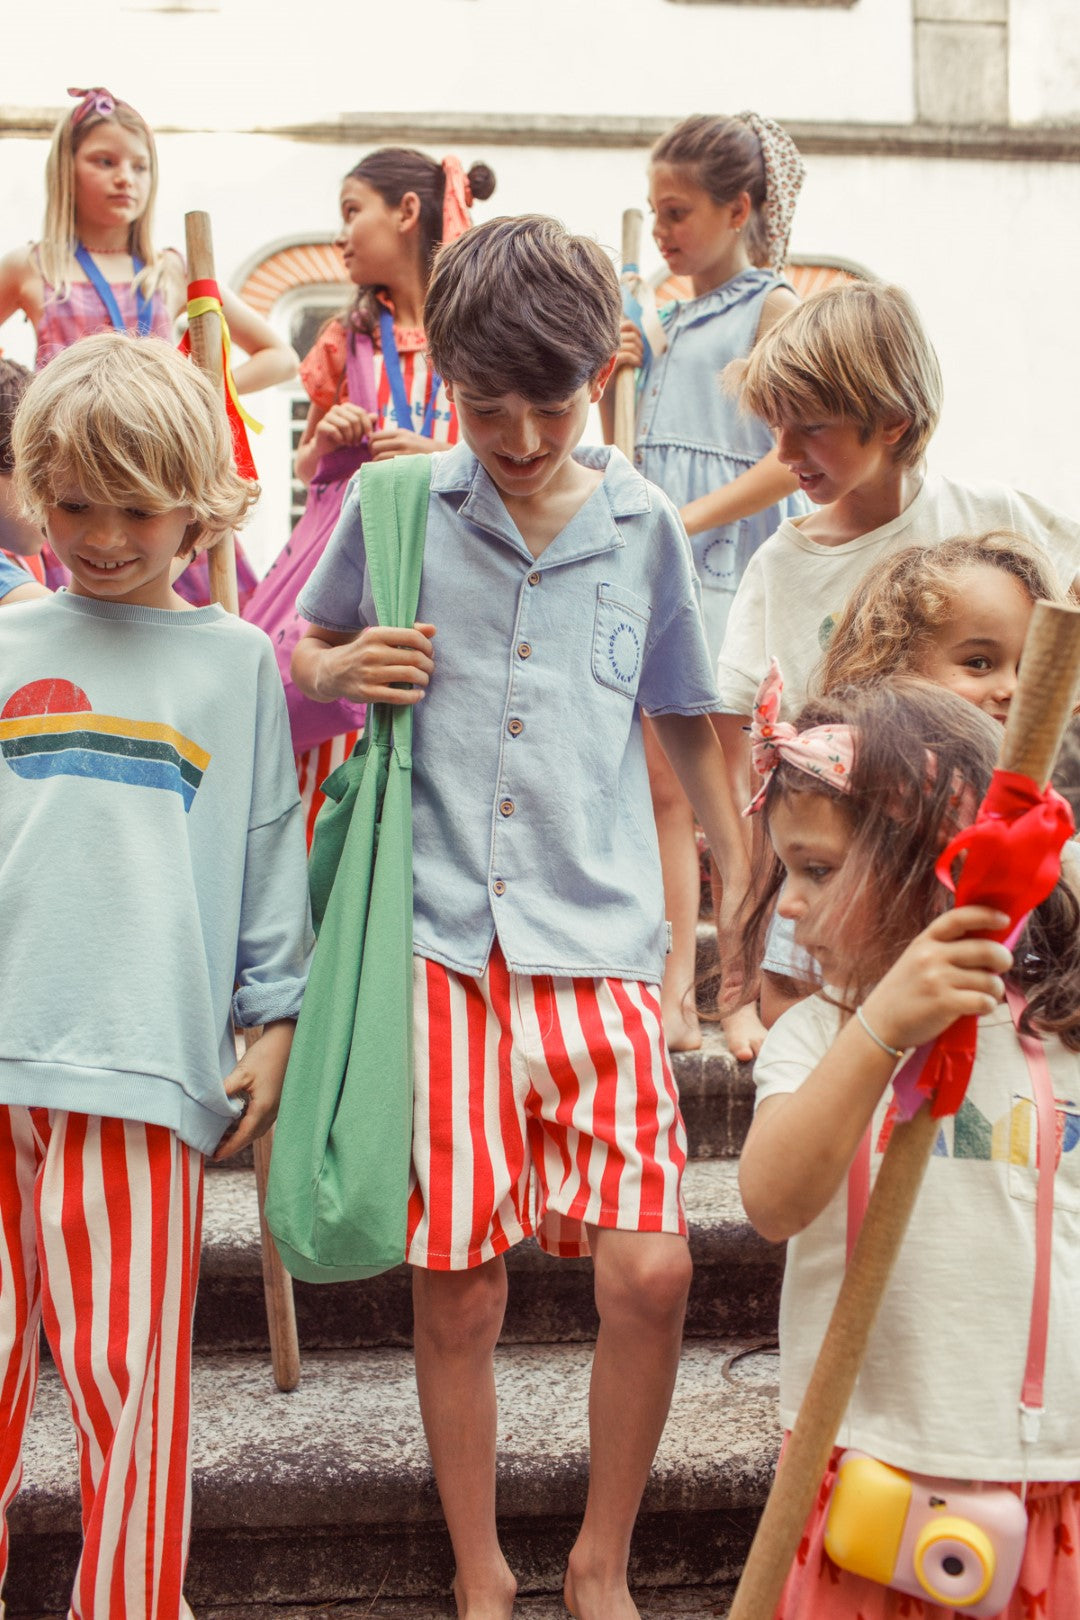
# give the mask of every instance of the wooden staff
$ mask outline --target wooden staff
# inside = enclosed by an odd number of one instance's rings
[[[292,1281],[283,1266],[265,1221],[264,1205],[273,1135],[273,1127],[253,1143],[253,1149],[260,1227],[262,1269],[273,1373],[278,1388],[288,1392],[297,1386],[300,1376],[300,1361]],[[234,536],[230,530],[208,552],[211,599],[236,616],[239,612]],[[223,368],[221,321],[213,311],[189,319],[191,351],[195,363],[222,388]],[[210,217],[206,212],[191,212],[185,215],[186,246],[189,280],[215,279]],[[259,1035],[259,1030],[244,1030],[245,1046],[250,1046]]]
[[[763,1514],[730,1611],[729,1620],[771,1620],[823,1478],[841,1422],[851,1398],[873,1324],[913,1208],[940,1124],[925,1103],[911,1120],[894,1126],[818,1358]],[[1080,664],[1080,610],[1039,601],[1035,608],[1024,649],[1018,686],[1010,706],[999,757],[999,768],[1031,778],[1041,790],[1046,785],[1073,707]]]
[[[617,448],[632,462],[634,452],[636,407],[635,390],[635,374],[633,368],[626,366],[619,371],[616,380],[614,425],[614,441]],[[622,217],[622,269],[625,274],[628,266],[633,266],[636,274],[639,261],[643,216],[639,209],[626,209]]]

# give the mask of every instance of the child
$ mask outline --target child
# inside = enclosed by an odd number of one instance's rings
[[[435,458],[417,624],[409,631],[374,624],[357,490],[349,491],[338,528],[298,607],[312,626],[293,655],[296,684],[315,697],[416,704],[413,794],[416,1081],[408,1258],[414,1267],[417,1375],[422,1413],[457,1562],[456,1595],[460,1615],[508,1620],[516,1587],[496,1539],[494,1350],[505,1306],[504,1251],[532,1231],[550,1253],[593,1256],[601,1324],[592,1379],[590,1498],[566,1576],[566,1601],[579,1620],[630,1620],[638,1614],[625,1583],[631,1530],[674,1386],[690,1267],[679,1189],[686,1148],[656,1000],[665,944],[661,885],[641,735],[641,709],[648,710],[710,837],[733,898],[745,889],[745,849],[709,716],[714,700],[690,551],[674,508],[612,449],[574,450],[611,371],[618,340],[619,293],[612,265],[596,244],[536,215],[478,225],[439,255],[424,311],[430,356],[454,401],[465,444]]]
[[[187,304],[187,276],[182,258],[174,251],[157,252],[152,243],[152,215],[157,186],[157,157],[152,131],[136,110],[102,88],[68,91],[78,102],[56,125],[46,165],[46,210],[41,242],[18,247],[0,259],[0,325],[20,308],[37,331],[37,369],[83,335],[111,328],[171,338],[174,321]],[[262,318],[222,285],[222,306],[233,340],[251,356],[233,372],[238,392],[256,391],[295,376],[297,356]],[[209,600],[205,566],[197,566],[176,588],[199,605]],[[241,554],[237,557],[241,595],[244,599],[256,582]]]
[[[751,555],[784,519],[807,511],[793,475],[779,463],[772,435],[764,423],[741,413],[720,381],[729,362],[744,359],[764,333],[798,301],[782,274],[795,204],[805,171],[794,143],[777,124],[752,112],[734,118],[691,116],[662,136],[652,150],[648,185],[654,237],[671,270],[690,279],[694,297],[662,311],[666,349],[643,360],[640,334],[624,322],[620,361],[641,366],[634,464],[676,503],[692,541],[710,654],[716,660],[733,596]],[[693,817],[673,769],[646,729],[650,775],[673,941],[662,993],[665,1032],[673,1051],[700,1047],[701,1037],[693,993],[701,881]],[[761,1035],[744,1011],[724,1026],[737,1057],[749,1059]]]
[[[780,906],[795,923],[797,939],[821,961],[829,989],[792,1008],[769,1033],[756,1066],[757,1108],[739,1169],[748,1216],[768,1239],[789,1241],[780,1319],[782,1422],[794,1421],[845,1267],[848,1173],[866,1131],[878,1159],[892,1123],[887,1088],[902,1052],[932,1039],[962,1014],[981,1017],[975,1065],[965,1102],[942,1127],[839,1439],[895,1467],[954,1480],[1029,1481],[1027,1551],[1014,1597],[1001,1613],[1009,1619],[1080,1614],[1080,1427],[1074,1395],[1080,1370],[1080,1166],[1075,1125],[1080,1101],[1080,906],[1063,881],[1033,915],[1014,953],[977,934],[1001,928],[1007,918],[983,906],[953,909],[933,866],[946,841],[971,819],[987,785],[998,747],[998,730],[975,706],[923,682],[898,681],[834,694],[805,706],[767,779],[762,810],[776,854],[769,889],[787,879]],[[1020,1029],[1040,1037],[1058,1115],[1045,1408],[1037,1437],[1022,1440],[1018,1407],[1029,1331],[1036,1250],[1035,1189],[1048,1144],[1035,1133],[1032,1079],[1004,991],[1003,975],[1019,990]],[[778,1620],[878,1620],[913,1612],[946,1619],[955,1609],[917,1601],[838,1568],[822,1551],[824,1512],[836,1454],[777,1613]],[[851,764],[844,777],[816,775],[825,736]]]
[[[495,175],[484,164],[474,164],[467,175],[452,155],[441,163],[411,148],[386,148],[369,154],[345,178],[341,193],[342,228],[337,239],[358,294],[348,316],[328,322],[300,369],[311,402],[296,459],[296,475],[311,488],[305,511],[287,546],[245,607],[244,616],[271,635],[286,688],[308,839],[322,801],[321,782],[353,751],[364,710],[341,704],[319,709],[297,691],[288,672],[292,651],[304,627],[294,607],[337,521],[348,481],[364,460],[447,447],[457,440],[457,421],[440,379],[426,363],[422,325],[423,303],[435,251],[468,227],[470,202],[492,195]]]
[[[13,457],[11,449],[11,431],[16,409],[32,374],[19,363],[0,356],[0,605],[10,605],[45,593],[45,588],[21,559],[37,556],[44,538],[41,530],[23,518],[13,494]]]
[[[270,1126],[276,1107],[309,958],[303,835],[280,682],[267,639],[215,606],[192,610],[168,583],[175,555],[213,541],[242,519],[257,490],[233,472],[229,430],[211,384],[168,345],[109,333],[87,338],[58,356],[29,386],[13,430],[18,493],[72,575],[69,589],[0,614],[0,901],[8,941],[0,969],[0,1194],[5,1212],[0,1271],[0,1500],[5,1511],[19,1485],[22,1435],[33,1399],[40,1321],[68,1393],[79,1442],[84,1543],[71,1608],[83,1620],[174,1620],[191,1615],[181,1595],[189,1532],[190,1335],[198,1261],[203,1155],[229,1156]],[[265,1031],[237,1065],[232,1021]]]

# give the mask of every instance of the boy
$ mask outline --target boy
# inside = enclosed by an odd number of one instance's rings
[[[0,910],[9,947],[0,959],[0,1493],[5,1511],[19,1484],[22,1434],[33,1398],[41,1316],[78,1428],[84,1540],[70,1611],[81,1620],[178,1620],[191,1614],[181,1595],[190,1524],[190,1340],[198,1261],[203,1155],[229,1156],[268,1127],[275,1112],[310,953],[303,835],[281,683],[268,640],[218,607],[190,609],[169,584],[173,560],[238,523],[258,491],[233,472],[228,428],[209,382],[165,343],[110,333],[84,339],[53,360],[28,388],[13,429],[17,494],[72,576],[69,589],[0,613]],[[265,1031],[237,1066],[231,1019]]]
[[[817,511],[783,523],[752,558],[733,602],[716,674],[723,709],[720,728],[729,768],[740,792],[747,782],[747,727],[757,688],[776,653],[785,677],[781,718],[791,720],[807,697],[825,643],[857,582],[885,556],[910,544],[999,529],[1015,531],[1048,548],[1066,585],[1080,566],[1080,526],[1026,495],[997,484],[971,485],[926,472],[923,457],[941,411],[941,380],[937,360],[912,302],[899,287],[855,282],[831,288],[797,307],[768,332],[744,365],[742,403],[774,428],[779,459],[794,472]]]
[[[494,1351],[506,1302],[505,1250],[532,1231],[555,1254],[592,1253],[600,1327],[592,1380],[590,1488],[585,1518],[566,1571],[566,1600],[579,1620],[633,1620],[626,1575],[631,1530],[674,1387],[690,1268],[680,1190],[686,1145],[661,1030],[657,993],[666,948],[659,866],[641,734],[641,709],[647,709],[709,836],[736,904],[747,880],[744,844],[709,715],[716,705],[687,538],[669,501],[609,448],[574,452],[618,349],[620,299],[613,267],[598,246],[539,216],[492,222],[469,231],[439,256],[424,308],[430,362],[448,382],[465,444],[434,458],[418,623],[406,632],[374,624],[356,487],[348,492],[338,528],[298,607],[312,627],[293,655],[296,684],[315,697],[416,704],[413,783],[416,1082],[408,1257],[414,1267],[415,1351],[421,1408],[455,1556],[458,1611],[472,1620],[508,1620],[516,1586],[496,1539]]]
[[[44,536],[41,531],[22,517],[13,493],[13,456],[11,448],[11,432],[17,406],[33,375],[25,366],[0,355],[0,605],[4,606],[46,594],[45,589],[16,558],[40,552]]]

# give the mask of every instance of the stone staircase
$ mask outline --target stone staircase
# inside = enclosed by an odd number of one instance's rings
[[[449,1620],[452,1558],[424,1445],[412,1380],[410,1288],[405,1268],[362,1284],[295,1287],[304,1373],[295,1393],[277,1392],[269,1370],[253,1171],[242,1165],[208,1169],[202,1274],[196,1319],[193,1541],[186,1594],[199,1619]],[[693,1157],[685,1180],[695,1270],[681,1371],[672,1412],[636,1530],[631,1578],[644,1616],[685,1620],[724,1615],[770,1481],[778,1444],[774,1341],[783,1252],[756,1237],[741,1214],[734,1165],[750,1117],[752,1084],[711,1029],[702,1050],[675,1059]],[[563,1566],[583,1507],[587,1480],[586,1394],[595,1317],[589,1263],[548,1259],[530,1241],[509,1254],[510,1301],[497,1363],[500,1403],[499,1507],[503,1544],[519,1580],[523,1620],[566,1620],[559,1596]],[[63,1615],[79,1540],[74,1447],[56,1374],[47,1362],[27,1445],[24,1487],[11,1514],[12,1552],[6,1592],[9,1617]]]

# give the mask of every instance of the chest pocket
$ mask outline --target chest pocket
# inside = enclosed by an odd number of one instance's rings
[[[651,611],[648,603],[626,590],[602,582],[597,589],[592,658],[592,673],[599,683],[633,700],[637,693]]]

